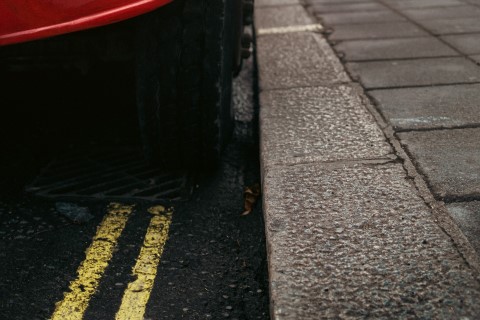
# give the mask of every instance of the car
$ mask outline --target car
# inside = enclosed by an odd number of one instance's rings
[[[145,157],[154,164],[172,168],[209,169],[217,164],[222,150],[232,131],[233,121],[231,102],[232,77],[239,72],[242,59],[250,55],[251,39],[244,31],[244,26],[252,22],[253,0],[71,0],[67,1],[49,0],[1,0],[0,5],[0,55],[3,61],[33,65],[46,58],[67,61],[69,56],[81,56],[84,61],[97,63],[112,60],[120,60],[129,64],[133,70],[139,126]]]

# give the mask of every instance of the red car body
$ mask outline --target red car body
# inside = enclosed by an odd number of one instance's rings
[[[0,0],[0,45],[5,45],[23,42],[96,27],[113,23],[137,16],[165,5],[174,0]]]
[[[46,74],[51,70],[68,72],[73,75],[100,74],[114,68],[120,70],[122,75],[130,85],[132,92],[125,94],[131,98],[131,105],[138,114],[138,127],[144,150],[145,157],[150,163],[176,170],[183,168],[191,170],[212,168],[220,159],[220,153],[230,136],[234,122],[231,105],[232,77],[240,71],[242,59],[249,57],[252,39],[244,31],[244,26],[252,22],[253,14],[253,0],[0,0],[0,73],[6,82],[10,77],[21,78],[31,69]],[[55,80],[63,81],[63,74],[59,72]],[[109,87],[107,91],[113,94],[117,88]],[[167,157],[162,150],[169,150]],[[52,98],[56,94],[52,88]]]

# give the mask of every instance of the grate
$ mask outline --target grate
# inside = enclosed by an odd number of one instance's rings
[[[26,191],[37,196],[52,198],[90,199],[135,200],[147,200],[151,201],[166,200],[180,200],[188,197],[191,191],[191,187],[187,173],[170,173],[160,168],[149,165],[143,158],[140,150],[132,148],[102,148],[77,152],[71,152],[51,161],[34,181],[26,187]]]

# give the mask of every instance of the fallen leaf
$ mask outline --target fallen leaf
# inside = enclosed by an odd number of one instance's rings
[[[251,186],[246,187],[244,191],[244,212],[240,215],[242,216],[250,214],[256,202],[260,195],[260,186],[258,183]]]

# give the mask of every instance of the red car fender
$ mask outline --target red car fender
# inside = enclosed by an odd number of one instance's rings
[[[113,23],[137,16],[168,4],[175,0],[142,0],[138,1],[132,0],[0,0],[0,45],[5,45],[28,41],[91,28]]]

